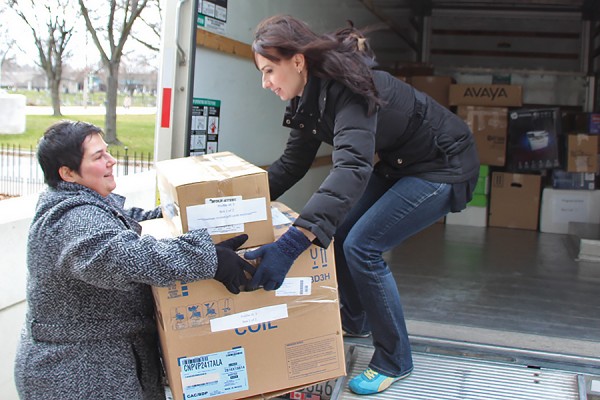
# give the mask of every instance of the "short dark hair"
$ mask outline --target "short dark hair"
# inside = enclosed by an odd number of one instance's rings
[[[104,134],[101,128],[89,123],[78,121],[63,120],[52,125],[45,131],[43,136],[38,143],[37,152],[37,158],[44,175],[45,183],[52,187],[56,187],[62,180],[59,173],[60,167],[65,166],[78,173],[79,173],[80,167],[84,152],[83,143],[87,137],[93,134],[99,134],[103,136]]]

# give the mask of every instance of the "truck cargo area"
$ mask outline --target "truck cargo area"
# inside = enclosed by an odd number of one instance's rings
[[[379,395],[368,397],[375,399],[560,399],[595,400],[599,398],[600,374],[600,297],[596,294],[600,275],[600,263],[576,260],[575,240],[568,235],[489,227],[483,228],[436,224],[387,254],[387,259],[395,275],[402,298],[413,350],[415,369],[412,375]],[[306,389],[308,393],[316,393],[323,399],[355,399],[366,397],[354,395],[347,390],[347,380],[366,369],[373,350],[370,339],[346,339],[348,372],[347,377]]]

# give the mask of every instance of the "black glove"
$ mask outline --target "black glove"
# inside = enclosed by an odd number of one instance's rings
[[[233,294],[240,294],[240,286],[247,286],[250,281],[244,271],[248,272],[252,277],[256,269],[252,265],[242,258],[235,252],[248,238],[248,234],[242,234],[224,241],[215,245],[217,256],[218,266],[214,278],[223,283],[226,288]]]
[[[301,253],[310,247],[311,243],[309,239],[299,230],[292,225],[277,241],[263,246],[255,250],[246,252],[243,257],[250,260],[261,259],[253,279],[250,283],[250,290],[254,290],[261,286],[266,290],[277,290],[282,284],[284,279],[292,265]]]

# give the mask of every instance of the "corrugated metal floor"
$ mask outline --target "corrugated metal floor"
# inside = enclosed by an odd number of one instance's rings
[[[515,400],[579,400],[578,377],[576,373],[543,368],[535,368],[519,365],[468,358],[419,353],[413,355],[415,369],[411,376],[393,385],[387,391],[371,397],[378,400],[389,399],[418,400],[482,400],[508,399]],[[353,350],[354,356],[347,376],[354,376],[366,368],[373,352],[371,347],[355,345]],[[346,382],[339,381],[332,399],[363,399],[366,397],[353,394],[347,388]]]

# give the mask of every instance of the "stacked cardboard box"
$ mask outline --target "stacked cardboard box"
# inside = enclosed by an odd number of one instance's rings
[[[596,190],[596,181],[599,170],[600,138],[594,118],[595,114],[585,113],[567,114],[562,119],[565,123],[566,138],[565,142],[566,168],[552,170],[552,187],[544,188],[542,198],[540,217],[540,231],[548,233],[569,233],[569,226],[574,223],[600,224],[600,191]]]
[[[490,210],[489,219],[489,226],[511,228],[534,230],[538,228],[541,182],[541,176],[530,174],[521,174],[502,172],[493,172],[491,182]]]
[[[473,133],[481,165],[480,174],[480,182],[474,193],[473,199],[464,211],[454,214],[449,214],[446,219],[446,223],[479,226],[488,226],[489,200],[489,166],[496,167],[503,167],[506,162],[507,130],[508,123],[507,119],[509,107],[518,107],[522,105],[522,89],[520,85],[498,84],[469,84],[463,83],[450,85],[450,106],[456,106],[456,114],[465,121]]]
[[[481,164],[493,166],[504,166],[506,161],[507,123],[508,107],[520,107],[522,103],[522,89],[520,85],[476,84],[455,84],[450,86],[450,105],[457,106],[457,113],[469,126],[474,135]]]
[[[562,166],[560,146],[562,141],[561,112],[559,108],[546,108],[542,109],[523,109],[511,111],[509,115],[507,155],[507,169],[513,172],[524,173],[538,173],[545,170],[551,170]]]
[[[520,107],[522,104],[522,87],[519,85],[495,84],[463,84],[454,84],[450,86],[450,90],[449,97],[450,105],[455,106],[467,105],[491,107]]]
[[[174,233],[181,234],[193,229],[207,228],[216,243],[245,232],[250,236],[245,246],[250,247],[272,242],[273,236],[270,208],[270,199],[267,172],[230,152],[221,152],[200,156],[193,156],[156,162],[157,183],[163,215]]]
[[[192,398],[215,398],[221,400],[243,398],[265,398],[345,375],[345,364],[333,248],[323,249],[313,245],[295,261],[281,289],[274,291],[259,290],[232,295],[217,281],[178,282],[171,287],[153,287],[162,355],[171,391],[175,399]],[[171,232],[166,222],[160,219],[143,223],[144,233],[162,237]],[[288,228],[290,220],[273,228],[278,237]],[[295,214],[285,206],[276,204],[278,209],[293,219]]]
[[[281,288],[276,291],[257,290],[233,295],[219,282],[212,279],[193,282],[177,282],[169,287],[153,287],[162,356],[173,398],[215,399],[268,398],[316,383],[346,375],[333,246],[325,249],[313,245],[295,261]],[[217,242],[243,232],[250,236],[248,248],[271,242],[287,230],[297,214],[281,203],[269,203],[267,173],[230,153],[217,153],[209,155],[160,162],[157,168],[157,179],[165,218],[143,222],[143,233],[161,237],[173,237],[191,229],[205,227],[212,230],[213,241]],[[197,211],[196,207],[214,204],[226,206]],[[266,217],[262,216],[264,205],[269,207]],[[210,215],[218,215],[215,223]],[[219,216],[224,208],[226,217]]]
[[[596,134],[584,133],[569,133],[567,140],[567,172],[584,173],[598,174],[599,170],[600,136]]]
[[[480,164],[492,166],[504,166],[506,161],[507,121],[508,108],[504,107],[492,107],[465,105],[457,106],[457,115],[465,121],[473,133],[475,140],[480,161]]]
[[[413,76],[406,78],[406,81],[412,85],[416,89],[428,95],[444,107],[449,108],[450,104],[449,99],[449,93],[450,87],[455,81],[453,77],[447,76],[424,75],[420,76]]]

